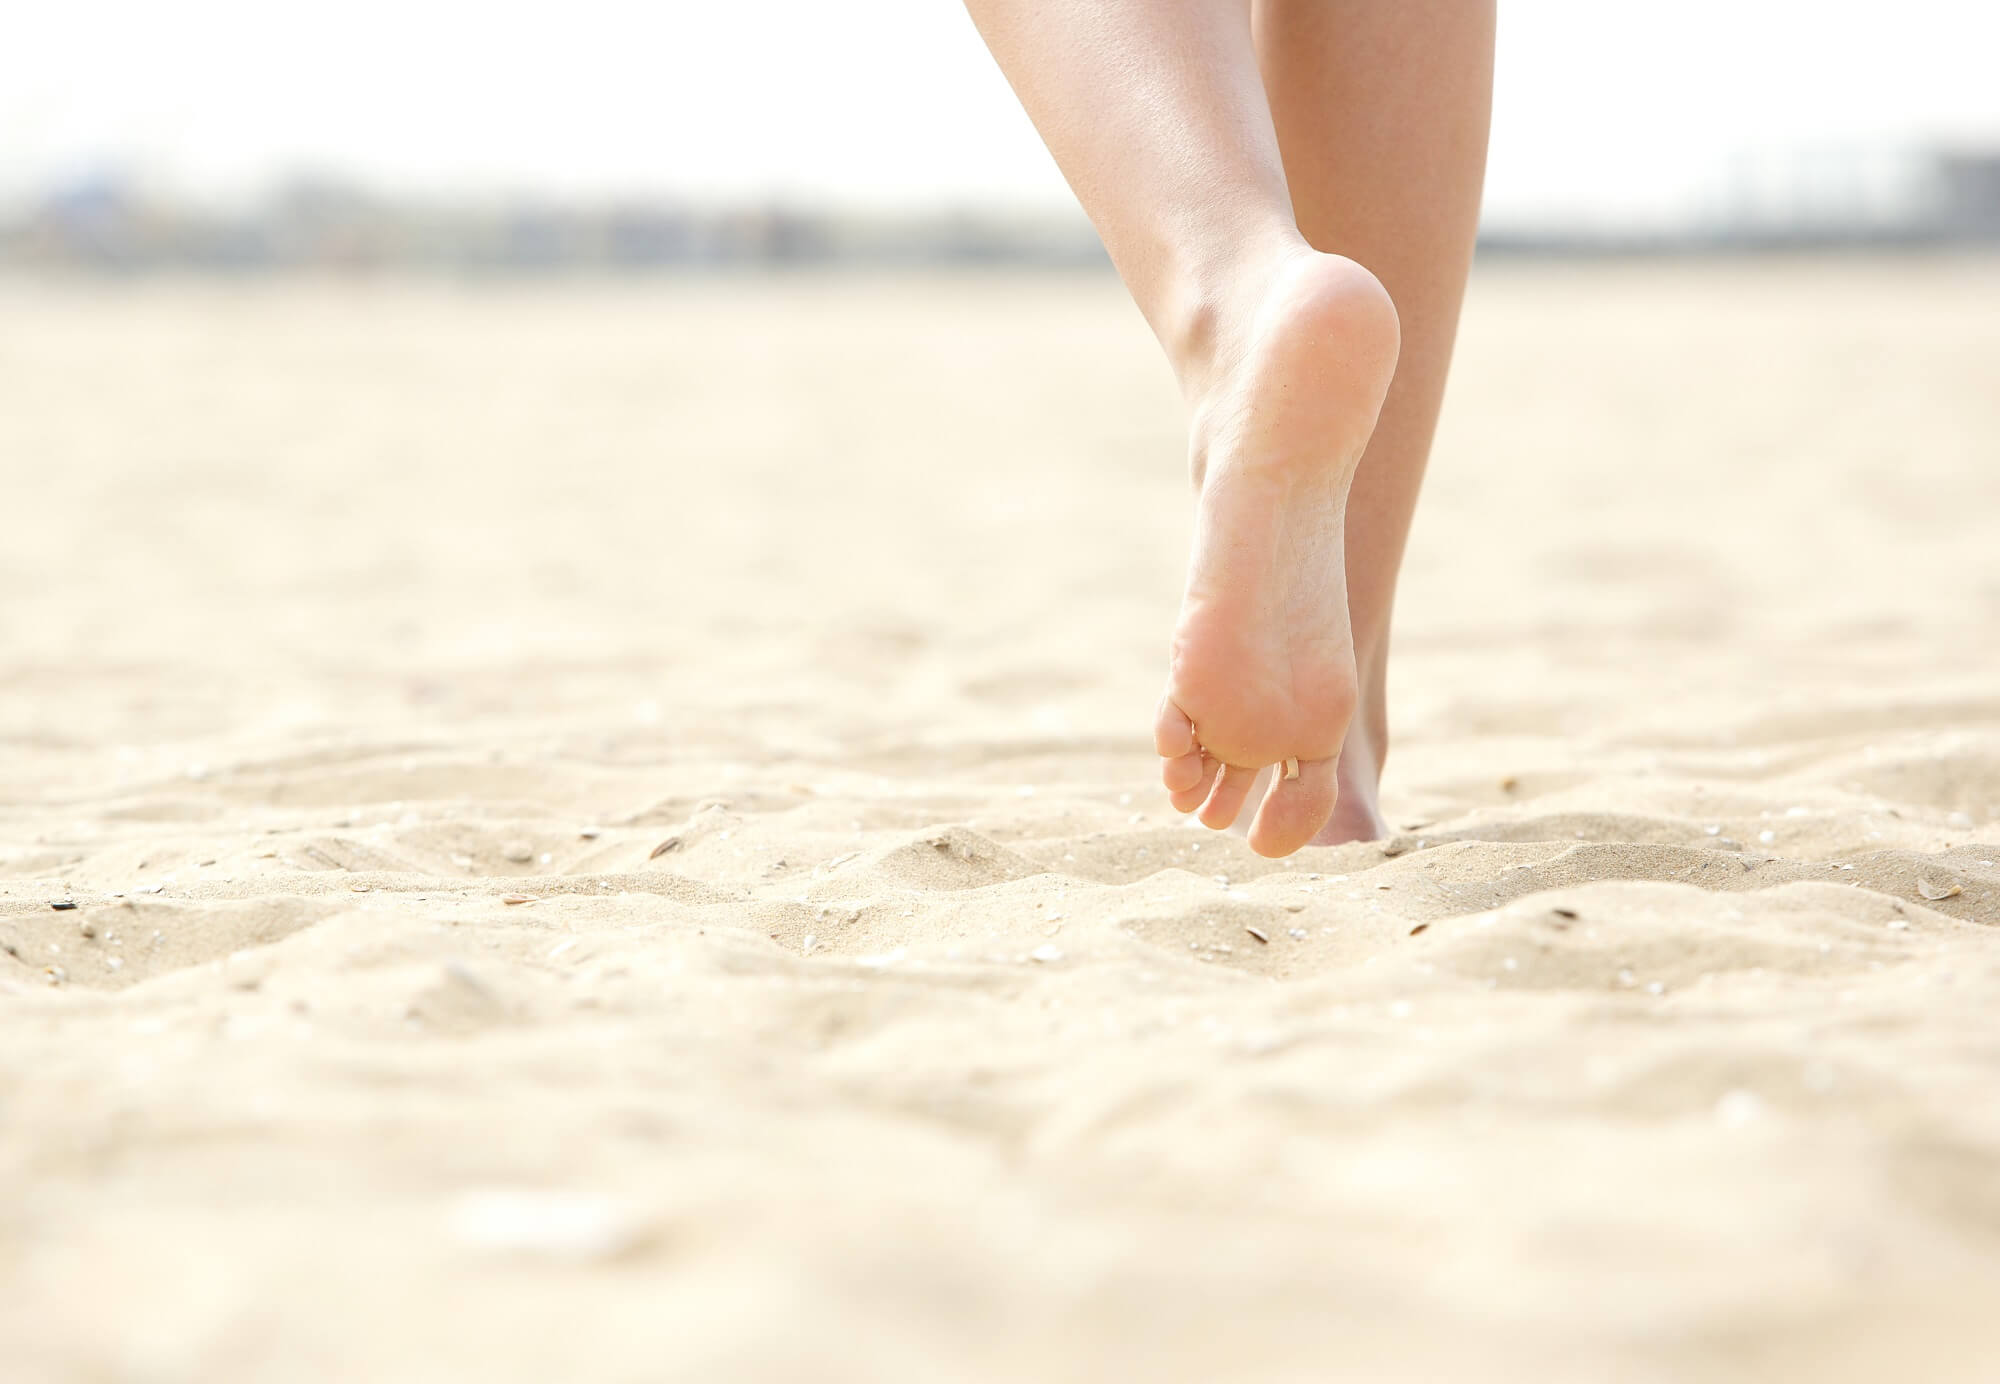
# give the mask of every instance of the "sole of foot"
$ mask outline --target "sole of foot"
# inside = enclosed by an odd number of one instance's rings
[[[1188,577],[1155,729],[1163,780],[1174,806],[1221,830],[1241,816],[1259,769],[1296,758],[1297,778],[1277,778],[1260,802],[1248,833],[1252,848],[1265,856],[1286,856],[1309,842],[1333,820],[1338,796],[1336,760],[1356,704],[1356,675],[1347,603],[1343,540],[1347,491],[1395,369],[1400,333],[1394,306],[1377,279],[1354,261],[1301,249],[1268,272],[1238,320],[1244,323],[1194,404],[1190,453],[1197,491],[1196,523]]]

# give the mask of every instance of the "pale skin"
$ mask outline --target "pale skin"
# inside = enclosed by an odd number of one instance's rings
[[[1122,279],[1165,351],[1188,404],[1196,510],[1193,554],[1153,735],[1172,804],[1219,829],[1250,813],[1249,844],[1263,855],[1385,835],[1378,790],[1388,746],[1386,672],[1395,585],[1437,418],[1471,256],[1484,166],[1492,70],[1494,0],[967,0],[974,20],[1100,234]]]

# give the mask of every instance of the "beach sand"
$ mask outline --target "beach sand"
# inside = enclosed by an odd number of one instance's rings
[[[1148,740],[1190,522],[1178,403],[1150,338],[1106,275],[529,283],[0,283],[0,1176],[0,1322],[9,1379],[1995,1379],[2000,1368],[2000,358],[2000,262],[1770,262],[1482,268],[1399,607],[1386,811],[1397,837],[1271,861],[1176,818],[1158,790]]]

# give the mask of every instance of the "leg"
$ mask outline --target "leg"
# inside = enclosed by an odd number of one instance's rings
[[[1476,229],[1490,109],[1494,17],[1492,0],[1257,0],[1256,31],[1262,68],[1299,226],[1312,245],[1355,258],[1380,277],[1398,308],[1403,336],[1399,366],[1350,491],[1346,525],[1347,588],[1359,679],[1359,704],[1341,756],[1338,807],[1320,842],[1377,838],[1385,833],[1377,808],[1379,775],[1388,748],[1385,679],[1395,583],[1440,406]]]
[[[1155,732],[1166,784],[1181,811],[1200,807],[1205,824],[1227,827],[1241,811],[1257,769],[1295,757],[1299,769],[1264,798],[1250,832],[1252,847],[1271,856],[1295,851],[1327,823],[1336,805],[1335,761],[1358,697],[1343,548],[1348,490],[1396,367],[1397,314],[1378,280],[1353,260],[1313,250],[1300,233],[1251,32],[1249,0],[969,0],[974,19],[1105,241],[1114,263],[1167,353],[1191,408],[1191,468],[1197,493],[1194,551]]]

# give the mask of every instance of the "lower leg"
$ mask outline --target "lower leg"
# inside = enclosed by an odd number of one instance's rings
[[[1215,354],[1242,325],[1232,319],[1256,282],[1288,256],[1308,248],[1297,226],[1251,33],[1249,0],[1053,0],[967,0],[975,23],[1094,224],[1122,278],[1191,398],[1207,387]]]
[[[1475,238],[1490,111],[1494,14],[1492,0],[1257,0],[1255,38],[1298,225],[1312,245],[1366,264],[1385,284],[1401,318],[1402,349],[1395,377],[1352,484],[1346,514],[1347,589],[1359,679],[1359,700],[1341,765],[1340,804],[1321,842],[1374,838],[1384,833],[1376,804],[1380,769],[1387,752],[1386,669],[1396,580],[1438,416]]]

